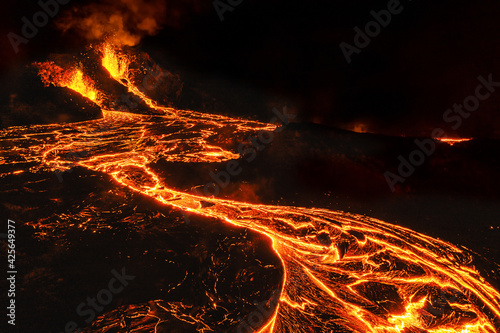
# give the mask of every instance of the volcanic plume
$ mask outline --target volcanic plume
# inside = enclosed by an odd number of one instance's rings
[[[137,45],[143,37],[154,35],[163,27],[167,26],[177,28],[184,24],[184,12],[189,11],[198,12],[206,8],[206,4],[202,6],[198,1],[191,1],[180,3],[175,3],[156,0],[108,0],[103,2],[88,4],[80,7],[75,7],[70,11],[65,13],[63,17],[57,20],[57,25],[64,33],[73,32],[84,38],[88,42],[99,42],[107,38],[113,44],[120,47]]]

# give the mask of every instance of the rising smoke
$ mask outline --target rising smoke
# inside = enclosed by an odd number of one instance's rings
[[[64,32],[72,32],[84,38],[89,42],[101,41],[105,39],[118,46],[133,46],[138,44],[143,37],[154,35],[164,26],[179,27],[183,22],[185,10],[197,12],[201,10],[197,0],[187,1],[181,4],[158,0],[106,0],[99,3],[93,3],[82,6],[76,6],[62,16],[56,24]]]

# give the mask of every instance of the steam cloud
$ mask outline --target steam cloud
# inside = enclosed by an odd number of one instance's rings
[[[156,34],[167,20],[167,5],[165,1],[157,0],[153,1],[143,0],[119,0],[117,1],[107,0],[102,3],[96,4],[89,4],[82,7],[75,7],[59,20],[56,24],[64,32],[73,31],[90,42],[95,41],[101,41],[105,38],[116,45],[121,46],[132,46],[138,44],[144,36]]]

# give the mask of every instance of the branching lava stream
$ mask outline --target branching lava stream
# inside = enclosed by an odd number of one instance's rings
[[[240,227],[251,229],[270,238],[276,255],[281,259],[284,272],[279,302],[269,320],[259,328],[259,332],[398,332],[461,333],[498,332],[500,321],[500,293],[483,280],[472,264],[472,257],[469,253],[453,245],[395,225],[371,218],[327,209],[261,205],[183,193],[173,189],[152,169],[151,164],[161,159],[171,162],[191,162],[206,163],[226,161],[239,158],[238,153],[213,139],[219,133],[228,133],[240,140],[259,130],[274,130],[276,125],[162,107],[151,100],[133,84],[127,70],[127,60],[105,44],[102,63],[113,77],[157,111],[160,115],[142,115],[103,109],[104,119],[61,125],[33,126],[29,128],[10,128],[2,131],[2,136],[17,147],[15,155],[2,151],[7,163],[31,163],[32,167],[54,170],[66,170],[74,164],[112,176],[117,183],[188,213],[212,217]],[[87,152],[75,161],[67,155],[75,149]],[[80,93],[89,89],[73,83],[64,85]],[[216,323],[206,323],[202,332],[218,331]],[[41,78],[58,86],[53,75],[46,74]],[[97,102],[103,91],[95,95],[81,94]]]

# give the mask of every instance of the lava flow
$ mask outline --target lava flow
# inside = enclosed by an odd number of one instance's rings
[[[158,115],[144,115],[105,110],[103,119],[63,125],[51,125],[3,131],[4,140],[15,141],[18,148],[15,156],[2,151],[7,163],[39,165],[30,169],[67,170],[73,165],[109,175],[120,185],[188,213],[211,217],[236,226],[250,229],[271,238],[275,255],[280,258],[284,271],[278,303],[265,323],[252,328],[259,332],[371,332],[375,333],[392,332],[467,333],[500,332],[500,293],[485,281],[471,263],[473,258],[468,252],[446,242],[377,219],[324,209],[262,205],[190,194],[171,189],[152,164],[156,161],[209,163],[239,159],[229,139],[243,140],[246,136],[260,130],[273,131],[276,125],[187,111],[170,109],[158,105],[133,85],[128,65],[131,60],[108,45],[104,45],[102,63],[112,77],[152,108],[158,111]],[[45,81],[72,89],[97,102],[100,94],[90,85],[82,87],[74,81],[82,77],[76,69],[64,70],[52,65],[43,67],[41,74]],[[220,332],[216,323],[206,319],[198,332]],[[74,149],[88,152],[75,161],[67,156]],[[27,145],[39,133],[45,133],[46,139]],[[165,311],[182,312],[182,308],[164,308]],[[31,221],[34,228],[42,228],[38,221]],[[153,316],[147,313],[136,316]]]
[[[447,143],[452,146],[457,143],[464,142],[466,142],[472,140],[471,138],[437,138],[439,141]]]

